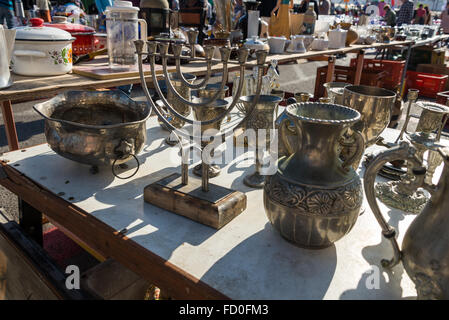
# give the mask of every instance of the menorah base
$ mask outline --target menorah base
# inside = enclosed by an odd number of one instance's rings
[[[213,178],[219,175],[221,171],[221,169],[219,166],[215,165],[210,165],[209,168],[209,173],[208,177],[211,178]],[[194,167],[193,172],[195,175],[201,177],[202,175],[202,163]]]
[[[209,192],[204,192],[201,187],[201,180],[190,176],[188,185],[182,185],[181,174],[175,173],[149,185],[144,188],[144,201],[151,204],[166,210],[188,218],[208,226],[219,229],[228,223],[246,209],[247,202],[247,198],[244,193],[213,184],[209,184]]]

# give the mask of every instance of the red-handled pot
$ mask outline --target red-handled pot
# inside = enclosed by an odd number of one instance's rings
[[[32,26],[17,27],[16,37],[12,57],[12,71],[17,74],[28,76],[47,76],[64,74],[71,71],[72,67],[72,43],[75,39],[68,32],[58,29],[45,27],[42,19],[37,18],[30,19]]]
[[[69,33],[76,38],[72,45],[73,54],[78,56],[89,53],[95,51],[96,45],[98,44],[99,40],[95,38],[95,29],[91,28],[92,27],[67,22],[67,17],[59,16],[53,16],[53,23],[46,23],[45,26],[48,27],[57,28],[65,31]]]

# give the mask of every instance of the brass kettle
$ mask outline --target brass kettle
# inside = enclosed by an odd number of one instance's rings
[[[403,141],[398,146],[379,152],[367,168],[364,175],[364,188],[368,202],[377,220],[382,228],[382,235],[391,242],[394,252],[394,257],[390,260],[382,260],[382,267],[390,268],[398,264],[402,260],[404,268],[409,276],[415,284],[419,299],[449,299],[449,159],[449,149],[442,148],[435,144],[431,147],[443,158],[444,166],[438,185],[425,183],[426,170],[423,166],[421,160],[416,155],[416,150],[410,143]],[[395,229],[390,226],[384,218],[378,206],[375,196],[374,184],[377,173],[385,163],[398,159],[406,160],[412,165],[414,178],[408,182],[406,187],[413,191],[420,187],[425,189],[431,194],[431,198],[422,211],[413,221],[406,232],[400,249],[395,237],[396,233]]]

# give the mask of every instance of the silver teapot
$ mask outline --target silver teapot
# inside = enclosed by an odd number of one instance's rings
[[[374,214],[382,229],[383,236],[391,242],[394,252],[394,257],[390,260],[382,260],[382,267],[390,268],[396,265],[402,260],[404,268],[409,276],[415,284],[419,299],[449,299],[449,209],[449,149],[443,148],[434,143],[433,147],[443,159],[444,167],[439,182],[435,185],[425,182],[426,171],[419,156],[417,156],[417,151],[410,143],[403,141],[399,146],[379,152],[367,168],[364,175],[364,188],[368,202]],[[378,206],[375,196],[374,184],[377,173],[385,163],[398,159],[407,160],[413,168],[412,172],[415,178],[409,182],[405,187],[413,191],[420,187],[428,191],[432,196],[422,211],[412,222],[404,236],[401,249],[395,237],[396,231],[385,220]]]

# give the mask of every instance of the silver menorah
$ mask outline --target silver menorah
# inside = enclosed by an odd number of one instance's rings
[[[256,52],[256,60],[258,72],[256,93],[251,103],[247,104],[247,111],[244,116],[234,127],[210,137],[197,136],[194,131],[192,135],[181,130],[173,125],[171,119],[176,119],[187,124],[196,125],[207,128],[211,127],[220,128],[219,124],[226,118],[238,103],[244,86],[245,72],[246,67],[255,65],[247,63],[249,50],[245,48],[239,48],[236,62],[239,66],[240,79],[236,88],[237,92],[227,106],[223,107],[220,98],[226,88],[226,82],[228,78],[231,49],[226,46],[218,47],[221,59],[213,59],[215,45],[204,45],[205,57],[197,57],[193,54],[188,57],[182,55],[182,44],[156,41],[145,42],[141,40],[134,41],[138,58],[138,65],[142,88],[149,104],[165,127],[178,139],[181,152],[181,173],[178,187],[178,191],[184,187],[187,196],[192,198],[217,204],[217,194],[223,188],[209,183],[210,163],[206,162],[203,154],[204,146],[208,144],[202,142],[218,139],[223,140],[230,132],[243,126],[253,115],[256,106],[259,100],[262,87],[263,70],[266,66],[267,51],[261,50]],[[212,74],[212,64],[222,63],[223,68],[221,83],[216,88],[209,98],[203,98],[192,101],[183,97],[174,87],[167,68],[167,59],[174,59],[176,63],[176,78],[186,87],[195,90],[205,89]],[[220,211],[215,222],[206,221],[210,216],[206,219],[200,218],[197,211],[191,214],[170,207],[171,211],[209,225],[219,228],[246,208],[246,196],[240,192],[228,190],[240,194],[236,197],[242,198],[240,209],[236,202],[230,204],[234,209],[234,214],[229,214],[229,210],[220,217]],[[201,192],[189,192],[189,188],[185,187],[189,185],[188,168],[188,151],[192,148],[198,148],[201,152]],[[158,83],[155,67],[156,57],[162,62],[163,74],[167,89],[178,102],[193,109],[196,120],[189,119],[178,111],[164,96]],[[207,69],[203,80],[198,83],[192,83],[185,78],[181,70],[181,59],[192,61],[206,62]],[[152,82],[160,98],[160,104],[153,102],[148,90],[142,66],[144,57],[148,57],[151,71]],[[148,202],[167,209],[167,201],[161,202],[161,196],[157,199],[148,193]],[[193,51],[196,40],[197,31],[188,31],[189,44]],[[191,146],[183,138],[192,141],[202,141],[201,146]],[[165,184],[168,189],[172,188],[174,181]],[[150,191],[155,194],[160,190],[155,187]],[[214,192],[210,192],[210,187],[214,187]],[[169,45],[173,53],[169,54]],[[145,44],[148,51],[143,51]],[[170,197],[173,201],[173,193]],[[227,217],[223,221],[223,216]]]

